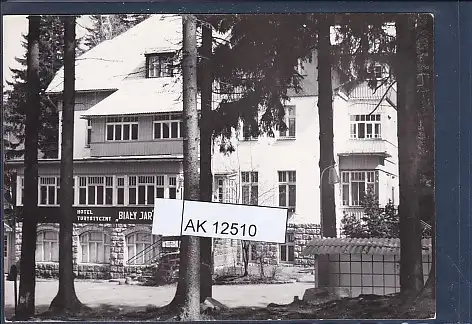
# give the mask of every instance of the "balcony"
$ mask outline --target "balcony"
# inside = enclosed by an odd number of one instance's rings
[[[374,155],[381,156],[386,158],[398,155],[397,154],[397,147],[390,142],[386,140],[382,139],[349,139],[339,145],[338,149],[338,155],[343,156],[356,154],[363,155]]]
[[[107,142],[91,143],[90,147],[91,149],[91,157],[102,157],[125,156],[171,155],[183,155],[183,139],[178,139],[152,140],[146,141],[127,141]]]
[[[341,208],[342,216],[345,216],[342,214],[346,213],[348,215],[354,215],[356,219],[360,219],[359,220],[365,215],[364,210],[364,208],[360,207],[356,207],[342,206]]]

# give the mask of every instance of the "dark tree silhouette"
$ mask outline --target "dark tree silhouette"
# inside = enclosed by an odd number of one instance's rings
[[[21,256],[20,263],[20,277],[19,298],[16,319],[21,320],[25,320],[34,315],[35,309],[35,257],[37,230],[38,201],[38,134],[40,110],[40,94],[39,61],[40,16],[29,16],[28,46],[27,57],[27,87],[25,137],[25,158],[24,162],[25,172],[25,185],[24,190],[25,194],[22,230]]]
[[[64,88],[63,95],[62,132],[60,176],[60,213],[61,217],[60,222],[59,243],[59,289],[57,295],[51,302],[50,309],[56,312],[75,312],[81,309],[83,305],[77,298],[74,285],[74,278],[72,252],[73,218],[73,203],[74,199],[73,186],[73,143],[74,121],[75,89],[75,47],[76,43],[75,30],[75,16],[67,16],[63,17],[64,25]]]

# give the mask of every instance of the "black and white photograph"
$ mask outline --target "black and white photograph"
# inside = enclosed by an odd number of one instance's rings
[[[3,15],[3,22],[3,227],[4,319],[11,321],[189,321],[337,319],[434,319],[436,315],[435,198],[434,15],[427,13],[330,13],[326,12],[225,14],[168,12],[72,15]]]

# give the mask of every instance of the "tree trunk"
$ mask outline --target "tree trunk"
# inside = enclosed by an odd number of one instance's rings
[[[242,253],[243,258],[244,270],[243,276],[245,277],[248,276],[249,257],[250,252],[250,248],[251,246],[249,241],[241,241]]]
[[[333,130],[333,114],[332,97],[333,99],[331,68],[330,18],[327,14],[320,15],[318,30],[318,77],[319,93],[318,104],[319,120],[320,160],[319,164],[320,168],[320,174],[328,167],[334,165],[333,141],[334,137]],[[328,169],[320,180],[322,199],[320,202],[321,206],[321,213],[320,218],[323,237],[336,237],[336,216],[335,205],[334,186],[329,183]]]
[[[35,309],[35,257],[37,230],[38,200],[38,142],[39,118],[40,114],[39,110],[40,104],[39,53],[40,23],[40,16],[29,16],[29,23],[27,61],[27,83],[28,87],[27,108],[25,126],[25,159],[24,163],[25,171],[25,183],[24,190],[25,194],[24,205],[22,232],[23,237],[21,245],[20,274],[19,301],[16,316],[16,320],[25,320],[34,315]]]
[[[198,127],[197,98],[197,76],[196,71],[197,65],[196,28],[196,18],[192,15],[183,15],[182,19],[183,23],[183,60],[182,64],[183,80],[183,133],[184,137],[183,144],[184,160],[183,158],[184,180],[184,200],[199,200],[198,151],[199,132]],[[168,307],[179,309],[181,320],[189,321],[198,320],[200,315],[200,238],[193,236],[183,236],[181,246],[180,255],[179,278],[175,297]]]
[[[427,281],[425,284],[425,290],[435,298],[435,215],[434,192],[434,113],[433,77],[434,73],[433,50],[433,17],[428,14],[418,14],[417,35],[417,72],[422,78],[422,83],[417,89],[419,104],[421,111],[421,122],[422,140],[420,152],[421,152],[421,168],[423,176],[427,182],[428,188],[423,184],[423,191],[420,206],[421,219],[431,225],[432,253],[432,264]]]
[[[200,201],[212,202],[212,182],[213,180],[211,167],[212,149],[211,108],[212,110],[212,72],[211,68],[212,42],[212,28],[206,25],[202,25],[202,58],[203,62],[202,75],[200,76],[201,84],[201,112],[200,135]],[[201,260],[200,275],[200,301],[202,302],[208,297],[212,297],[212,238],[201,237],[200,240],[200,256]]]
[[[73,203],[74,199],[73,186],[73,142],[74,120],[75,90],[75,16],[68,16],[64,18],[64,83],[63,102],[62,125],[62,138],[60,176],[60,212],[61,218],[60,222],[59,243],[59,289],[57,294],[51,303],[50,309],[54,311],[66,311],[75,312],[81,309],[83,305],[78,299],[75,292],[72,253],[73,217]]]
[[[400,285],[402,294],[409,295],[417,295],[423,289],[423,279],[421,245],[421,228],[419,208],[419,190],[420,162],[418,148],[419,111],[416,98],[416,44],[415,15],[400,14],[397,18],[396,24],[397,48],[396,66],[398,83],[398,133],[400,202],[399,206],[401,254],[400,267]]]

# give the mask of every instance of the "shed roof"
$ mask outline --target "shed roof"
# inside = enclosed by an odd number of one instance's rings
[[[302,254],[304,256],[309,256],[327,254],[366,254],[371,255],[375,254],[388,255],[400,255],[400,239],[396,238],[315,238],[308,243]],[[432,249],[431,244],[431,239],[422,239],[422,245],[423,247],[422,254],[430,254]]]
[[[120,115],[153,114],[161,112],[177,112],[183,110],[182,95],[182,83],[180,77],[165,77],[161,78],[138,79],[122,81],[118,90],[86,111],[81,116],[85,118],[92,117]]]

